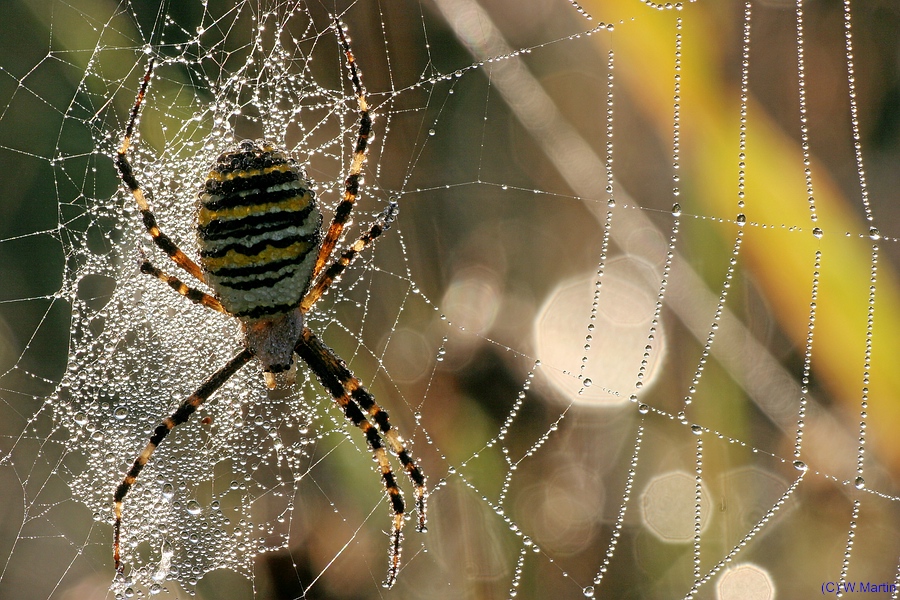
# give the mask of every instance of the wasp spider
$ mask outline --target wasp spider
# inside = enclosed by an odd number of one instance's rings
[[[393,201],[367,231],[325,269],[357,198],[372,122],[353,53],[339,21],[334,24],[345,58],[360,112],[358,136],[344,185],[343,196],[323,237],[321,213],[304,172],[285,153],[266,141],[243,141],[218,157],[201,189],[196,228],[199,245],[199,262],[191,260],[161,231],[128,159],[128,151],[155,65],[152,59],[145,73],[115,160],[119,175],[137,202],[144,224],[154,243],[178,266],[211,289],[212,293],[203,292],[160,270],[145,259],[141,265],[141,272],[154,276],[191,301],[237,318],[242,326],[244,348],[205,381],[158,426],[114,493],[114,557],[117,573],[125,570],[120,558],[120,535],[125,497],[157,447],[173,428],[185,422],[216,390],[254,357],[261,365],[267,387],[275,387],[275,374],[290,368],[295,353],[307,364],[353,425],[362,431],[377,463],[392,512],[388,571],[384,586],[393,586],[399,569],[405,505],[384,446],[394,453],[414,486],[419,531],[425,531],[427,490],[424,476],[388,417],[342,360],[305,325],[304,316],[361,251],[389,228],[398,208]]]

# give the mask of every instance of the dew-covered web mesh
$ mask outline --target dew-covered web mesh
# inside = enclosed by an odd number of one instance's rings
[[[861,592],[900,597],[900,403],[897,191],[900,153],[900,12],[894,0],[636,1],[320,0],[6,0],[0,28],[0,598],[584,598],[796,598]],[[126,498],[122,534],[124,575],[116,578],[112,558],[113,491],[157,424],[242,347],[238,321],[190,302],[137,268],[141,257],[201,288],[152,244],[112,162],[150,56],[158,61],[129,156],[163,231],[194,258],[197,191],[216,156],[238,140],[266,138],[304,165],[329,220],[343,188],[358,125],[357,105],[330,15],[345,22],[375,117],[362,194],[342,247],[354,240],[392,200],[399,203],[399,218],[307,316],[310,327],[343,358],[386,409],[429,479],[428,533],[407,522],[398,582],[386,591],[390,510],[366,441],[302,363],[268,392],[258,365],[252,361],[162,443]],[[393,460],[409,505],[413,488]]]

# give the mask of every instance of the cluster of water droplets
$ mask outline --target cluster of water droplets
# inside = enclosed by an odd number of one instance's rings
[[[847,69],[848,87],[848,95],[850,107],[850,120],[855,158],[863,210],[867,221],[872,222],[874,218],[869,198],[869,194],[863,159],[856,85],[856,73],[854,65],[854,60],[852,32],[852,14],[850,0],[843,0],[843,15],[845,34],[845,56]],[[877,230],[872,226],[871,230],[877,234]]]
[[[810,301],[810,308],[802,372],[801,377],[801,396],[799,402],[797,425],[793,454],[798,461],[801,454],[801,449],[805,424],[805,419],[808,407],[808,399],[811,371],[816,314],[818,305],[819,283],[819,278],[821,267],[822,252],[818,249],[815,254],[815,260]]]
[[[206,573],[223,567],[251,577],[257,554],[288,547],[296,489],[310,468],[310,448],[323,436],[348,434],[340,414],[330,410],[331,400],[303,369],[289,373],[280,390],[267,392],[257,366],[252,362],[225,384],[194,418],[174,431],[159,447],[125,499],[122,533],[124,573],[113,582],[117,599],[163,592],[169,579],[180,582],[189,593]],[[136,268],[141,252],[155,264],[195,285],[144,237],[132,197],[121,192],[111,199],[96,199],[91,212],[95,228],[111,231],[111,245],[98,246],[89,239],[73,239],[61,296],[72,303],[70,353],[66,374],[48,401],[55,421],[65,433],[71,494],[90,509],[96,522],[112,524],[112,494],[159,422],[241,347],[237,321],[191,303]],[[328,48],[337,66],[341,55],[333,31],[314,32],[312,19],[302,11],[286,22],[274,12],[252,15],[254,37],[244,50],[233,54],[219,40],[206,44],[207,28],[185,33],[167,16],[147,52],[181,50],[175,59],[159,56],[141,118],[148,131],[162,130],[163,149],[142,141],[140,123],[129,154],[134,170],[164,231],[194,256],[193,214],[198,188],[216,155],[238,140],[237,123],[259,128],[257,134],[281,146],[289,137],[300,142],[294,157],[300,162],[322,159],[335,176],[319,188],[341,187],[349,133],[357,119],[352,93],[316,84],[310,69],[312,47]],[[95,129],[95,145],[99,154],[111,157],[121,140],[123,115],[114,115],[112,127]],[[212,103],[179,81],[179,68],[188,72],[196,86],[213,95]],[[121,93],[132,103],[139,76],[125,79]],[[245,5],[231,14],[235,31],[249,15]],[[310,318],[312,327],[331,316],[325,311]],[[167,46],[167,36],[191,40]],[[144,69],[139,53],[134,74]]]
[[[681,82],[682,60],[682,16],[678,14],[675,25],[676,32],[675,36],[674,65],[673,123],[672,162],[673,173],[672,177],[673,187],[672,192],[675,197],[680,196],[680,165],[681,115]]]
[[[137,587],[158,593],[166,580],[177,580],[192,587],[209,570],[225,567],[250,575],[253,558],[260,552],[286,546],[289,532],[283,521],[292,514],[291,499],[296,482],[304,474],[310,440],[306,433],[314,413],[298,393],[287,402],[266,395],[257,370],[249,368],[232,378],[198,414],[163,442],[126,498],[122,535],[126,576],[117,581],[118,593],[127,596]],[[153,427],[201,382],[210,369],[225,361],[235,349],[236,333],[221,321],[199,313],[196,307],[174,304],[136,277],[121,277],[110,302],[100,311],[83,308],[74,316],[93,327],[92,333],[75,327],[73,342],[79,356],[51,398],[55,418],[68,432],[69,461],[83,456],[84,468],[74,471],[68,482],[73,496],[88,506],[98,522],[111,523],[112,494],[128,466],[148,439]],[[134,321],[134,311],[146,312],[146,321]],[[231,343],[221,344],[223,334]],[[264,496],[266,502],[253,507]]]
[[[750,0],[745,3],[744,10],[742,32],[741,65],[739,122],[738,181],[737,202],[739,213],[742,214],[745,204],[746,151],[749,86],[750,54],[750,43],[752,8]]]
[[[608,51],[607,74],[606,121],[606,152],[605,169],[607,185],[605,190],[608,195],[606,217],[604,223],[600,254],[597,266],[593,295],[588,325],[578,377],[582,386],[578,393],[582,394],[585,390],[593,385],[592,379],[585,376],[589,361],[588,354],[592,346],[602,287],[602,280],[606,263],[609,255],[610,237],[612,230],[615,202],[613,194],[614,190],[613,161],[613,146],[614,68],[614,54],[612,50]]]
[[[876,244],[872,249],[871,259],[870,286],[868,292],[868,300],[863,373],[863,384],[860,405],[856,467],[857,476],[854,481],[855,487],[860,490],[865,488],[865,480],[863,476],[864,467],[867,423],[869,403],[869,389],[872,353],[876,299],[876,290],[879,250]]]
[[[807,198],[810,214],[810,219],[814,224],[818,219],[813,184],[808,124],[807,91],[806,78],[804,21],[803,0],[797,0],[796,11],[796,33],[798,84],[798,94],[800,117],[800,134]],[[817,227],[812,231],[816,237],[821,237],[821,230]]]

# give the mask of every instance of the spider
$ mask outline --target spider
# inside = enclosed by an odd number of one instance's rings
[[[295,354],[303,360],[330,394],[350,422],[362,431],[377,464],[392,513],[388,570],[384,586],[392,587],[399,571],[405,504],[384,446],[396,456],[414,486],[418,531],[425,532],[427,490],[424,476],[383,409],[338,356],[305,325],[304,316],[366,246],[390,227],[398,208],[393,201],[365,232],[325,269],[358,197],[372,121],[358,67],[342,25],[337,19],[333,25],[344,55],[359,109],[358,136],[344,184],[343,196],[323,237],[321,213],[304,172],[286,153],[265,140],[245,140],[218,156],[200,191],[196,230],[200,251],[198,265],[162,232],[129,161],[128,152],[155,65],[150,59],[114,162],[120,177],[135,199],[152,241],[179,267],[212,290],[211,294],[190,286],[143,259],[139,270],[160,280],[192,302],[237,318],[243,331],[243,349],[211,376],[156,428],[114,493],[114,558],[117,574],[125,572],[119,552],[124,500],[144,466],[170,431],[184,422],[228,379],[255,357],[262,369],[268,389],[276,386],[275,374],[289,369]]]

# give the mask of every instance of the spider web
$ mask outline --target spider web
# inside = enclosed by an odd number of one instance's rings
[[[897,38],[900,14],[892,2],[536,2],[523,12],[521,3],[438,0],[433,2],[159,1],[7,2],[0,40],[0,156],[4,189],[0,227],[0,491],[0,597],[418,598],[787,598],[865,590],[900,597],[897,409],[898,295],[896,278]],[[238,139],[264,137],[287,149],[305,168],[328,215],[340,196],[359,116],[332,25],[332,13],[345,21],[376,119],[360,201],[345,240],[349,243],[392,199],[400,203],[399,219],[314,309],[308,323],[348,364],[388,411],[429,479],[429,533],[407,526],[399,582],[386,592],[388,508],[365,441],[301,364],[268,393],[257,366],[249,364],[162,444],[126,499],[123,532],[125,576],[116,578],[112,564],[112,492],[158,422],[241,347],[236,321],[193,304],[137,270],[142,252],[171,274],[182,274],[146,239],[132,198],[121,189],[112,162],[149,55],[158,61],[132,152],[133,165],[164,231],[195,256],[192,228],[197,186],[221,150]]]

